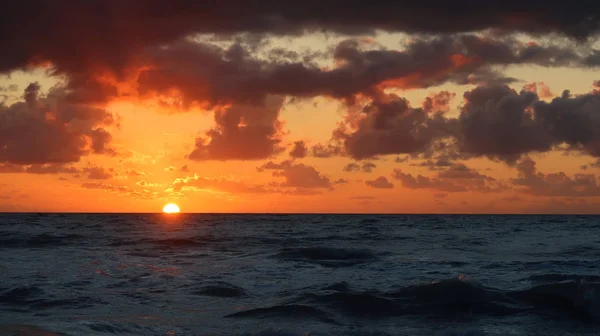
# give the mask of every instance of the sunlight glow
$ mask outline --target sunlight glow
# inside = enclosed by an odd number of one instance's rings
[[[163,212],[169,214],[175,213],[179,213],[180,212],[180,208],[175,204],[171,203],[167,204],[163,207]]]

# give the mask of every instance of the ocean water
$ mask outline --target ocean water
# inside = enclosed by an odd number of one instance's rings
[[[368,335],[600,335],[600,217],[586,216],[300,215],[140,214],[1,214],[0,219],[0,335]]]

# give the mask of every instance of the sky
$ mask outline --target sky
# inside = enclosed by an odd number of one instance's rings
[[[391,1],[309,0],[297,1],[85,0],[63,1],[25,0],[4,4],[0,33],[3,49],[0,70],[0,212],[159,212],[166,203],[177,203],[184,212],[337,213],[600,213],[600,3],[591,1]]]

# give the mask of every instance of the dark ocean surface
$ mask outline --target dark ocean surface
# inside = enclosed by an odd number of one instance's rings
[[[292,215],[148,214],[0,214],[0,335],[368,335],[600,335],[600,217],[586,216]]]

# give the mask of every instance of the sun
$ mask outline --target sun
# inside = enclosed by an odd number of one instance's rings
[[[175,213],[179,213],[180,211],[180,209],[176,204],[172,203],[168,203],[170,204],[166,204],[163,208],[163,212],[169,214]]]

